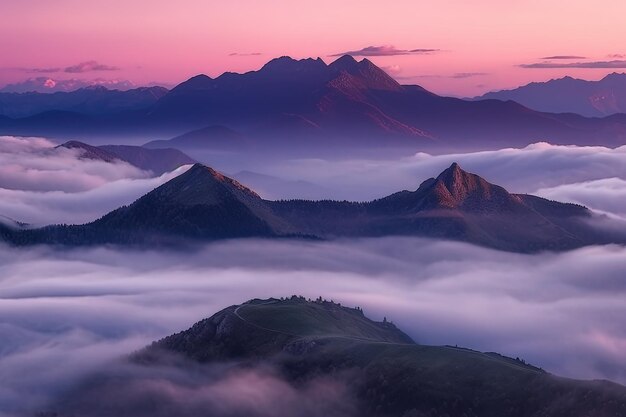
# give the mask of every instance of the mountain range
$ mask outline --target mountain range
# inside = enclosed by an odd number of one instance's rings
[[[162,97],[167,94],[168,90],[162,87],[143,87],[126,90],[118,90],[108,89],[104,86],[92,86],[69,92],[44,93],[32,92],[14,93],[0,92],[0,114],[13,118],[24,118],[47,112],[56,111],[72,112],[84,115],[107,115],[117,113],[144,109],[154,104]]]
[[[458,240],[503,250],[518,252],[534,252],[544,250],[566,250],[592,244],[626,242],[623,231],[595,227],[593,213],[579,205],[560,203],[525,194],[511,194],[504,189],[462,169],[455,163],[435,178],[426,179],[415,191],[403,191],[369,202],[287,200],[279,201],[265,200],[244,185],[202,164],[195,164],[189,170],[148,193],[130,205],[122,207],[89,224],[49,226],[39,229],[3,228],[4,239],[16,245],[41,244],[84,245],[106,243],[148,245],[247,237],[331,239],[342,237],[417,236]]]
[[[597,81],[590,81],[566,77],[545,82],[534,82],[515,89],[490,92],[473,100],[495,99],[505,101],[511,100],[538,111],[554,113],[574,113],[588,117],[602,117],[620,113],[626,113],[626,73],[612,73]]]
[[[64,106],[23,117],[0,116],[0,134],[35,135],[62,138],[80,137],[87,141],[104,138],[129,138],[162,140],[196,131],[210,137],[218,129],[228,129],[245,138],[254,150],[275,152],[285,148],[314,149],[404,148],[432,150],[501,148],[508,146],[523,146],[542,140],[560,144],[568,144],[617,146],[626,143],[626,115],[618,114],[603,118],[588,118],[578,115],[539,112],[512,101],[488,100],[473,101],[438,96],[417,85],[402,85],[367,59],[357,61],[347,54],[328,64],[319,58],[297,60],[287,57],[273,59],[258,70],[242,74],[225,73],[216,78],[200,75],[190,78],[169,91],[159,90],[160,97],[131,105],[123,102],[114,109],[103,105],[103,110],[93,111],[87,106]],[[80,90],[70,94],[85,94]]]
[[[160,382],[173,392],[178,381],[186,381],[178,375],[185,373],[197,380],[212,365],[224,365],[227,373],[271,366],[286,383],[300,386],[322,377],[326,387],[333,382],[350,387],[343,394],[341,406],[351,411],[336,415],[424,417],[448,416],[483,417],[555,417],[620,416],[626,407],[626,387],[605,381],[581,381],[555,376],[518,358],[513,359],[493,352],[486,353],[454,346],[431,346],[418,344],[385,318],[381,323],[368,319],[360,308],[349,308],[320,298],[314,301],[294,296],[286,299],[253,300],[226,308],[186,330],[164,338],[131,355],[126,361],[136,365],[136,376],[113,373],[95,378],[69,394],[57,405],[62,415],[101,415],[102,404],[106,402],[106,415],[127,416],[154,415],[155,410],[171,409],[170,395],[157,395],[145,389],[136,394],[138,383],[149,380],[150,372],[160,370],[159,375],[174,375],[173,380]],[[177,410],[184,415],[213,415],[196,402]],[[221,410],[219,415],[240,415],[231,410]],[[265,415],[281,415],[280,410],[273,409]],[[183,392],[193,392],[193,384]]]

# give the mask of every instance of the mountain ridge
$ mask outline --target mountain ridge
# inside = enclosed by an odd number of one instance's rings
[[[579,79],[568,76],[543,82],[533,82],[513,89],[490,92],[478,97],[473,98],[473,100],[493,99],[504,100],[513,100],[535,110],[557,113],[574,113],[589,117],[604,117],[626,112],[626,73],[617,73],[613,72],[596,81]]]
[[[301,238],[326,239],[392,236],[416,236],[457,240],[501,250],[516,252],[561,251],[593,244],[626,243],[626,234],[594,227],[592,213],[583,206],[554,202],[533,196],[508,193],[505,189],[464,171],[455,162],[437,177],[425,180],[416,191],[402,191],[371,202],[284,200],[265,200],[244,185],[202,164],[195,164],[190,169],[140,198],[132,204],[110,212],[98,220],[84,225],[56,226],[8,233],[6,240],[17,245],[41,243],[72,245],[84,245],[108,243],[150,245],[234,238]]]

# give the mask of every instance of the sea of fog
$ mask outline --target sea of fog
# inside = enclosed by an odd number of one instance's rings
[[[626,384],[626,248],[615,246],[589,247],[569,252],[528,255],[505,253],[461,243],[412,238],[382,238],[321,242],[240,240],[208,244],[192,252],[134,251],[109,247],[60,251],[43,247],[20,249],[0,246],[0,417],[22,410],[37,410],[119,358],[159,338],[181,330],[227,306],[255,298],[301,295],[313,298],[320,296],[351,306],[361,306],[369,317],[379,320],[386,316],[420,343],[457,345],[521,358],[554,373],[575,378],[604,378]],[[258,163],[242,173],[241,167],[231,166],[228,174],[237,174],[266,198],[333,198],[366,200],[404,189],[416,189],[423,180],[436,175],[456,160],[462,167],[514,192],[535,193],[552,199],[582,203],[619,221],[626,216],[626,147],[616,149],[535,144],[525,148],[438,156],[419,154],[395,160],[356,160],[328,161],[317,159],[286,160],[269,164]],[[75,150],[54,149],[54,143],[44,139],[4,137],[0,139],[0,215],[34,224],[88,222],[123,204],[127,204],[187,169],[155,177],[126,164],[112,164],[79,158]],[[272,381],[272,377],[262,373],[240,377]],[[299,401],[298,393],[280,392],[279,397]],[[306,395],[316,399],[315,386]]]

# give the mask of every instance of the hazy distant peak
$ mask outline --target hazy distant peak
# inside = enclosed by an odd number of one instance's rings
[[[612,115],[618,113],[626,113],[626,74],[614,72],[597,81],[587,80],[567,76],[550,80],[545,82],[534,82],[509,90],[490,92],[475,99],[484,99],[513,100],[528,108],[544,112],[557,113],[575,113],[588,117],[598,117]]]
[[[77,149],[81,151],[80,157],[85,159],[98,160],[106,162],[113,162],[120,159],[117,155],[94,146],[78,141],[71,140],[73,141],[68,141],[56,147],[56,148]]]

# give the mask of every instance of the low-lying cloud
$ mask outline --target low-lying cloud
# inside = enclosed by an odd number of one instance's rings
[[[626,284],[623,273],[626,268],[626,248],[615,246],[590,247],[566,253],[527,255],[504,253],[460,243],[412,238],[383,238],[324,242],[242,240],[210,244],[189,252],[133,251],[108,248],[62,251],[44,248],[25,250],[0,247],[0,373],[0,415],[28,407],[44,407],[65,391],[83,383],[84,378],[109,366],[114,360],[168,334],[180,331],[225,307],[250,299],[300,294],[313,299],[320,295],[346,305],[361,305],[369,317],[379,320],[385,315],[420,343],[457,345],[519,357],[555,373],[576,378],[606,378],[626,384]]]
[[[215,417],[238,416],[260,417],[280,415],[287,417],[344,417],[356,415],[356,408],[349,392],[347,381],[343,378],[316,378],[297,387],[290,383],[275,370],[268,366],[262,366],[239,368],[226,365],[193,365],[193,371],[169,366],[144,367],[115,363],[99,375],[99,382],[93,387],[78,389],[63,405],[63,411],[76,415],[90,417],[114,415],[118,417],[165,416],[195,417],[208,414]]]
[[[80,149],[56,148],[54,143],[41,138],[0,137],[0,214],[19,221],[36,225],[55,223],[83,223],[93,220],[122,205],[129,204],[144,194],[183,172],[185,168],[155,178],[149,173],[122,161],[111,162],[82,158]]]

